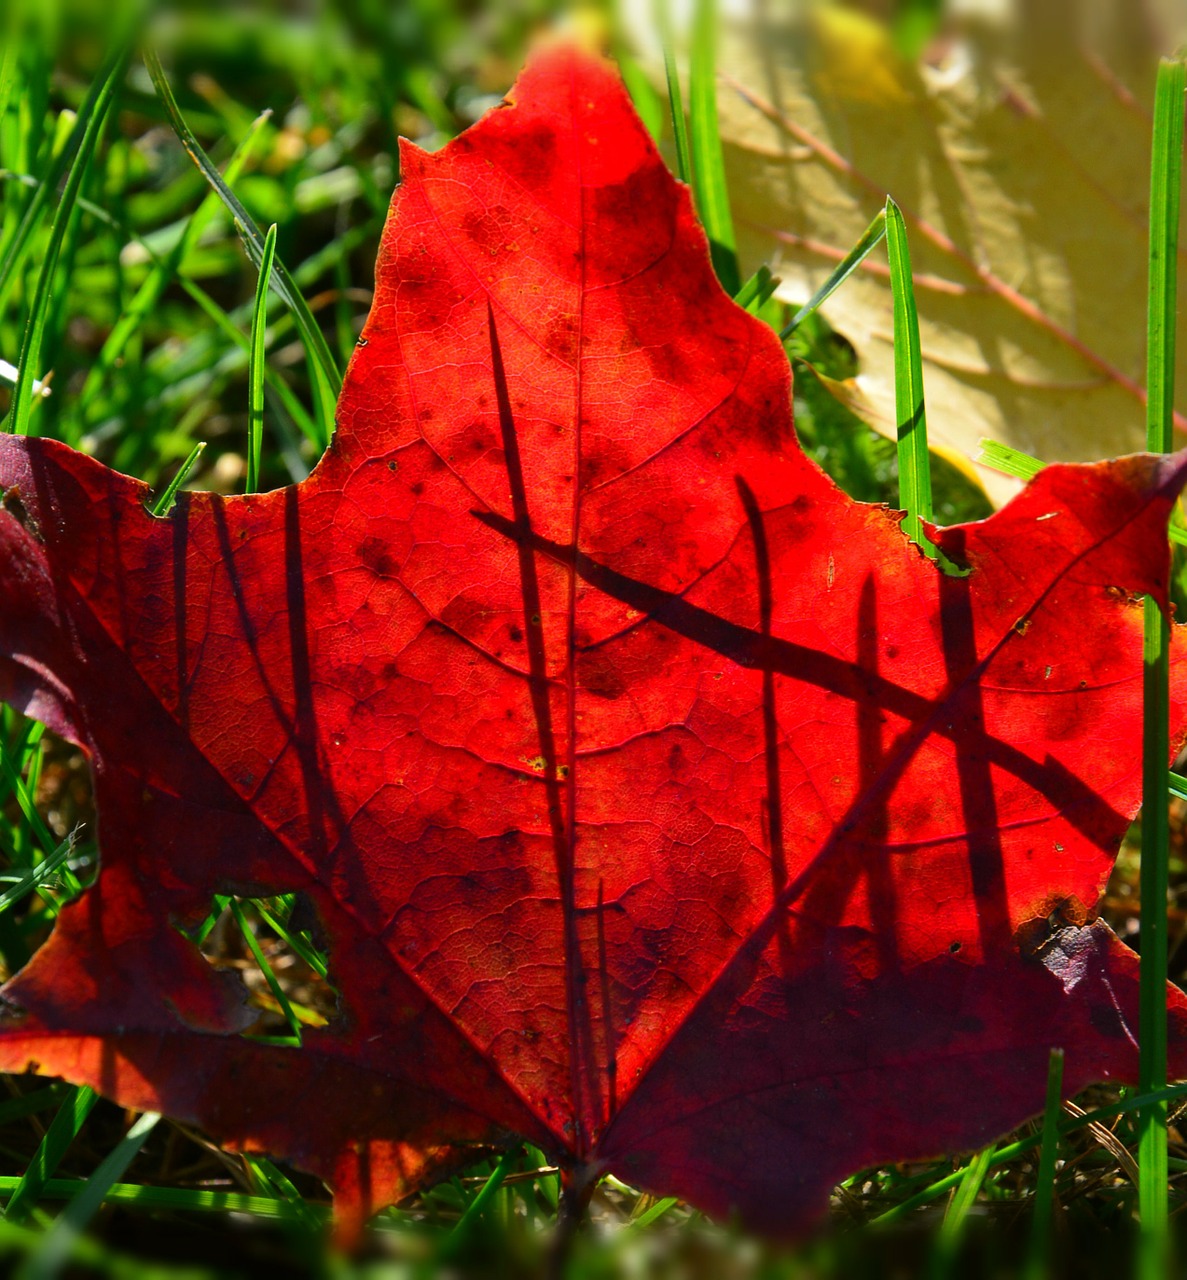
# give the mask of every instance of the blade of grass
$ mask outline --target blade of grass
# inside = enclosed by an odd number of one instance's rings
[[[249,433],[247,462],[246,493],[258,492],[262,451],[265,369],[265,344],[267,321],[266,306],[274,263],[277,226],[273,223],[266,234],[259,270],[251,327],[251,340],[248,373],[249,395]]]
[[[230,904],[232,900],[230,896],[220,895],[214,895],[211,912],[195,931],[194,938],[196,944],[200,946],[204,943],[223,913]]]
[[[185,122],[171,90],[159,59],[154,51],[146,49],[144,58],[147,69],[179,141],[230,211],[241,234],[249,256],[258,268],[262,262],[265,237],[246,209],[226,184],[222,176]],[[341,375],[325,338],[315,320],[303,295],[283,262],[278,257],[274,264],[274,287],[291,310],[311,359],[318,399],[324,423],[332,423],[335,401],[341,389]]]
[[[958,1250],[969,1213],[975,1204],[996,1150],[991,1146],[980,1151],[964,1169],[954,1195],[948,1206],[934,1245],[929,1272],[934,1280],[940,1280],[950,1274]]]
[[[0,64],[0,122],[7,113],[13,89],[16,83],[20,48],[19,40],[17,36],[17,7],[14,3],[9,9],[8,14],[9,20],[4,42],[4,48]]]
[[[1145,598],[1142,844],[1140,871],[1141,915],[1140,946],[1139,1088],[1144,1094],[1156,1091],[1167,1083],[1167,1026],[1166,995],[1168,949],[1167,927],[1169,832],[1169,620],[1151,597]],[[1147,447],[1154,452],[1168,452],[1171,446],[1175,367],[1178,233],[1182,168],[1184,96],[1187,85],[1187,63],[1182,56],[1160,61],[1156,84],[1151,170],[1147,355]],[[1165,1276],[1169,1271],[1167,1109],[1165,1102],[1150,1105],[1140,1113],[1138,1151],[1140,1225],[1135,1273],[1143,1280]]]
[[[293,1036],[299,1045],[301,1040],[301,1024],[288,999],[243,912],[240,902],[232,897],[230,903],[231,911],[268,986],[290,1026]]]
[[[1030,1238],[1024,1272],[1026,1280],[1044,1280],[1050,1273],[1052,1216],[1059,1137],[1058,1129],[1062,1091],[1064,1052],[1061,1048],[1050,1052],[1046,1097],[1041,1134],[1040,1156],[1036,1175]]]
[[[50,859],[53,863],[52,870],[33,877],[32,887],[38,892],[48,908],[56,915],[57,903],[54,895],[41,883],[55,873],[61,876],[61,887],[68,899],[78,895],[82,886],[66,864],[66,857],[56,857],[61,846],[46,826],[31,797],[36,790],[36,779],[41,757],[37,755],[27,766],[27,777],[22,777],[21,768],[13,764],[5,745],[0,741],[0,770],[15,797],[25,823],[17,830],[21,840],[27,839],[40,850],[40,857],[34,848],[26,848],[18,862],[36,872]]]
[[[89,114],[56,211],[49,239],[34,291],[18,361],[18,370],[9,417],[8,429],[16,434],[27,434],[33,398],[33,386],[58,260],[79,192],[88,168],[107,113],[121,84],[132,50],[130,38],[126,33],[118,42],[115,51],[104,65],[98,90],[93,99],[88,98]]]
[[[658,145],[663,136],[663,105],[648,77],[635,59],[620,45],[614,49],[613,56],[636,111],[654,142]]]
[[[446,1260],[456,1255],[476,1222],[482,1215],[491,1200],[502,1185],[513,1164],[521,1153],[516,1149],[504,1154],[485,1183],[467,1206],[462,1216],[447,1236],[441,1247],[441,1257]]]
[[[260,900],[255,900],[255,906],[264,922],[312,969],[320,976],[324,978],[328,976],[328,964],[325,956],[318,952],[304,936],[289,928]]]
[[[199,460],[206,446],[205,442],[198,442],[191,450],[166,488],[153,503],[150,509],[152,514],[157,517],[165,517],[173,506],[178,492]]]
[[[632,1218],[627,1225],[626,1230],[637,1231],[648,1227],[661,1218],[679,1202],[676,1197],[665,1197],[652,1204],[636,1218]]]
[[[1187,1084],[1170,1085],[1150,1094],[1137,1095],[1096,1109],[1061,1123],[1058,1130],[1061,1137],[1093,1123],[1131,1112],[1137,1112],[1146,1107],[1187,1097]],[[920,1192],[901,1202],[869,1221],[868,1227],[886,1227],[898,1222],[915,1210],[937,1198],[960,1182],[966,1171],[962,1168],[924,1187]],[[1040,1144],[1042,1135],[1037,1134],[997,1147],[989,1163],[991,1168],[1010,1162]]]
[[[32,791],[36,789],[28,786],[22,772],[31,766],[28,761],[14,762],[4,744],[0,742],[0,768],[17,801],[23,817],[40,845],[43,855],[48,856],[57,848],[58,842],[46,825],[32,798]]]
[[[73,838],[68,838],[59,844],[56,849],[33,868],[26,872],[15,882],[13,887],[0,895],[0,914],[18,903],[34,890],[42,887],[56,876],[60,868],[74,850],[75,844]]]
[[[678,70],[676,65],[673,46],[670,17],[667,0],[656,0],[656,19],[662,42],[667,87],[675,148],[676,176],[682,182],[690,184],[692,175],[689,143]]]
[[[894,16],[891,23],[891,33],[895,46],[905,60],[912,62],[918,59],[939,28],[944,12],[943,0],[899,0],[894,7]]]
[[[801,323],[817,310],[842,284],[881,241],[886,234],[886,209],[879,211],[857,242],[805,305],[800,308],[780,333],[780,338],[786,341]]]
[[[19,374],[19,368],[5,360],[0,359],[0,379],[14,385]],[[48,381],[44,382],[34,379],[31,392],[33,396],[47,397],[53,392]]]
[[[306,1202],[289,1178],[269,1160],[260,1156],[247,1156],[248,1163],[257,1181],[264,1190],[270,1190],[278,1201],[288,1204],[292,1210],[291,1221],[307,1231],[319,1231],[321,1225],[318,1216]]]
[[[78,397],[81,407],[85,406],[104,378],[117,364],[132,336],[158,304],[166,289],[182,268],[188,255],[222,204],[218,194],[210,192],[186,224],[176,243],[164,257],[155,259],[152,270],[113,327],[88,373]],[[229,185],[236,180],[271,114],[265,111],[253,123],[226,165],[222,179]]]
[[[293,1216],[291,1207],[279,1197],[249,1196],[242,1192],[220,1192],[182,1187],[144,1187],[137,1183],[112,1183],[106,1192],[103,1202],[122,1204],[145,1210],[181,1210],[200,1213],[246,1213],[266,1219],[286,1219]],[[41,1190],[41,1199],[73,1199],[87,1184],[82,1178],[51,1178]],[[21,1179],[6,1175],[0,1177],[0,1195],[13,1189]],[[306,1203],[306,1209],[328,1217],[328,1207]]]
[[[743,284],[734,298],[735,303],[753,314],[757,314],[766,302],[773,294],[779,283],[778,278],[774,277],[765,265],[761,267]]]
[[[1024,480],[1029,480],[1047,465],[1035,458],[1000,442],[988,439],[979,440],[980,451],[976,461],[1008,475]]]
[[[250,359],[250,337],[237,328],[234,321],[234,313],[227,313],[208,294],[192,281],[181,279],[181,286],[212,320],[221,332],[243,351],[244,355]],[[324,448],[326,443],[319,428],[303,407],[292,390],[278,373],[265,365],[264,373],[269,389],[275,392],[304,435],[317,448]]]
[[[737,294],[741,284],[736,254],[736,243],[725,176],[723,151],[719,131],[716,95],[716,57],[717,23],[716,0],[696,0],[693,22],[689,88],[693,178],[693,188],[698,211],[710,244],[711,259],[721,285],[731,297]]]
[[[43,179],[34,189],[34,193],[6,244],[0,262],[0,311],[4,307],[11,287],[20,276],[20,269],[33,243],[32,237],[44,218],[51,197],[59,188],[62,178],[75,155],[93,116],[96,101],[103,89],[105,74],[101,71],[92,85],[80,108],[65,144],[53,154]]]
[[[910,259],[905,223],[897,205],[888,197],[885,208],[887,245],[893,298],[893,334],[900,499],[900,506],[907,514],[903,524],[904,532],[930,556],[935,557],[935,549],[923,532],[921,521],[932,519],[932,498],[922,373],[921,349]]]
[[[4,1216],[7,1221],[18,1222],[25,1218],[36,1203],[47,1180],[53,1175],[65,1153],[80,1131],[98,1099],[98,1095],[87,1086],[76,1086],[67,1095],[41,1141],[33,1158],[14,1190],[5,1208]]]
[[[182,275],[177,283],[207,314],[223,334],[242,350],[246,360],[250,352],[250,338],[235,326],[248,316],[248,308],[237,308],[230,312],[225,311],[194,281]],[[269,389],[275,392],[298,427],[315,448],[324,450],[327,440],[281,376],[270,368],[265,369]],[[363,240],[365,228],[355,228],[302,263],[293,273],[296,280],[315,277],[342,254],[353,250]],[[93,217],[125,234],[144,251],[157,269],[165,262],[146,239],[137,235],[100,207],[81,198],[77,203]],[[150,367],[161,359],[176,368],[178,357],[174,350],[167,350],[149,357]],[[282,318],[275,323],[277,333],[286,320]],[[0,361],[0,377],[5,376],[5,363]],[[16,367],[9,366],[15,382]],[[34,382],[34,394],[39,391],[39,384]],[[50,394],[47,386],[41,394]]]
[[[117,1182],[108,1187],[103,1202],[113,1202],[148,1210],[157,1209],[214,1213],[244,1213],[267,1219],[288,1219],[294,1216],[292,1208],[280,1197],[253,1196],[244,1193],[198,1189],[149,1186]],[[74,1199],[87,1184],[84,1180],[62,1178],[49,1180],[42,1190],[42,1199]],[[20,1180],[17,1176],[0,1176],[0,1194],[13,1189]],[[328,1206],[311,1205],[306,1201],[306,1209],[323,1218],[328,1217]]]
[[[111,1186],[116,1183],[141,1149],[160,1118],[158,1114],[149,1112],[140,1116],[117,1146],[109,1153],[48,1230],[40,1248],[20,1273],[20,1280],[55,1280],[69,1260],[76,1240],[104,1201]]]

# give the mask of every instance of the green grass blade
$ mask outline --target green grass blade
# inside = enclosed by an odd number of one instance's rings
[[[1169,452],[1172,448],[1173,409],[1175,377],[1178,236],[1182,168],[1184,91],[1187,84],[1187,55],[1162,60],[1158,72],[1152,152],[1147,367],[1147,448],[1155,452]]]
[[[891,24],[891,33],[895,46],[904,59],[912,62],[919,58],[939,29],[944,12],[943,0],[899,0],[894,7],[894,14]]]
[[[0,776],[15,799],[24,821],[20,836],[28,842],[24,857],[17,860],[29,869],[29,875],[18,882],[18,888],[10,891],[0,901],[0,914],[12,902],[24,897],[29,890],[37,890],[51,914],[56,914],[58,898],[74,898],[81,890],[81,885],[67,864],[74,837],[67,837],[65,852],[49,830],[33,800],[41,757],[36,755],[26,764],[22,761],[14,762],[5,744],[0,740]],[[48,889],[45,882],[56,876],[61,881],[56,895]],[[22,775],[22,769],[28,767],[27,777]]]
[[[16,5],[12,5],[9,11],[8,29],[5,34],[3,52],[0,56],[0,122],[7,113],[17,77],[18,61],[20,46],[17,34]]]
[[[22,764],[12,759],[6,746],[0,741],[0,770],[8,787],[15,796],[22,815],[41,847],[43,855],[49,855],[59,844],[47,826],[34,801],[31,788],[22,776]]]
[[[949,1275],[959,1247],[969,1213],[975,1204],[986,1176],[992,1164],[995,1148],[991,1146],[980,1151],[961,1173],[961,1177],[938,1232],[931,1261],[930,1274],[936,1280]]]
[[[268,387],[275,392],[298,427],[315,448],[324,449],[328,439],[305,410],[292,390],[278,373],[265,365],[264,374]],[[250,337],[237,328],[231,315],[224,311],[213,298],[194,282],[183,278],[181,282],[182,287],[228,339],[242,350],[245,355],[250,358]]]
[[[98,1099],[94,1091],[87,1086],[77,1086],[70,1091],[47,1130],[30,1164],[16,1186],[5,1208],[4,1216],[7,1221],[20,1222],[38,1201],[43,1187],[56,1170],[63,1156],[80,1131]]]
[[[222,204],[218,195],[211,191],[189,220],[173,248],[162,258],[155,258],[152,270],[113,327],[88,373],[79,395],[80,404],[84,407],[108,373],[116,367],[130,340],[157,306],[169,285],[183,268],[186,258]],[[266,111],[256,119],[226,165],[222,179],[229,185],[236,180],[270,116]]]
[[[120,40],[100,75],[98,90],[85,106],[89,111],[80,141],[67,175],[34,291],[18,361],[18,370],[9,417],[9,430],[17,434],[27,434],[33,398],[33,385],[58,261],[83,180],[86,174],[107,113],[121,85],[132,50],[130,38]]]
[[[743,284],[734,298],[735,303],[756,316],[774,293],[780,282],[764,264]]]
[[[709,241],[712,262],[721,285],[732,297],[738,292],[741,283],[736,253],[736,245],[724,167],[724,156],[719,132],[716,93],[716,61],[717,17],[715,0],[696,0],[693,24],[689,87],[693,178],[693,189],[699,214]]]
[[[649,79],[636,60],[622,48],[618,48],[613,56],[636,111],[654,142],[658,145],[663,135],[663,106]]]
[[[105,81],[104,74],[100,71],[80,109],[65,145],[54,154],[41,182],[35,187],[33,196],[6,244],[0,262],[0,311],[4,307],[11,287],[20,276],[20,269],[31,247],[33,235],[44,219],[50,199],[60,186],[62,178],[77,152],[94,112],[95,102],[102,90]]]
[[[903,524],[904,532],[933,558],[936,550],[925,536],[920,521],[932,519],[932,498],[922,372],[921,348],[905,222],[896,204],[888,197],[885,209],[887,243],[893,298],[893,328],[900,504],[907,514]]]
[[[1045,1280],[1050,1270],[1052,1216],[1059,1138],[1058,1130],[1062,1092],[1064,1053],[1063,1049],[1053,1049],[1050,1054],[1046,1096],[1041,1135],[1040,1156],[1036,1175],[1031,1234],[1024,1272],[1026,1280]]]
[[[150,1112],[140,1116],[117,1146],[106,1157],[47,1232],[41,1246],[19,1274],[19,1280],[56,1280],[69,1260],[76,1240],[102,1204],[112,1185],[116,1183],[141,1149],[161,1117]]]
[[[293,1035],[299,1044],[301,1039],[301,1027],[300,1022],[259,943],[254,931],[245,917],[240,902],[234,898],[230,898],[230,908],[256,963],[260,969],[273,996],[276,1000],[290,1026]]]
[[[1169,825],[1169,626],[1165,614],[1149,596],[1145,602],[1142,845],[1139,887],[1142,901],[1139,1042],[1139,1089],[1146,1094],[1164,1087],[1167,1077],[1167,1016],[1166,1012]],[[1182,57],[1161,60],[1156,84],[1151,173],[1147,358],[1147,444],[1150,451],[1167,452],[1171,447],[1175,362],[1178,233],[1182,168],[1184,93],[1187,82],[1187,63]],[[1138,1162],[1140,1227],[1136,1273],[1143,1280],[1157,1280],[1169,1271],[1167,1107],[1161,1102],[1145,1108],[1139,1118]]]
[[[805,305],[799,309],[779,335],[785,342],[801,323],[817,310],[857,268],[886,235],[886,210],[881,210],[874,218],[850,251]]]
[[[520,1154],[517,1149],[504,1154],[487,1180],[466,1208],[462,1216],[453,1228],[442,1245],[442,1255],[446,1258],[454,1256],[461,1247],[476,1222],[482,1215],[491,1199],[502,1185],[513,1164]]]
[[[669,11],[666,0],[657,0],[656,15],[662,41],[666,80],[675,149],[676,175],[679,180],[687,184],[691,183],[692,173],[688,135],[679,76],[674,54]]]
[[[147,50],[144,56],[145,64],[179,141],[230,211],[241,234],[250,259],[259,267],[263,258],[265,238],[250,214],[226,184],[222,176],[185,122],[171,90],[159,59],[154,51]],[[314,378],[321,394],[330,396],[329,414],[332,422],[333,403],[341,389],[342,378],[331,351],[302,294],[283,262],[278,257],[274,264],[274,287],[291,310],[320,380]]]
[[[249,434],[247,464],[246,493],[258,492],[262,451],[265,369],[265,344],[267,321],[267,301],[274,263],[277,226],[272,223],[266,235],[259,270],[251,328],[251,339],[248,374],[249,392]]]
[[[680,1202],[674,1197],[665,1197],[652,1204],[636,1218],[632,1218],[625,1229],[632,1231],[638,1231],[650,1226],[657,1221]]]
[[[267,1219],[291,1219],[295,1216],[292,1208],[281,1198],[248,1195],[240,1192],[152,1186],[116,1182],[107,1188],[103,1201],[148,1210],[157,1209],[211,1213],[241,1213]],[[42,1199],[73,1200],[87,1184],[84,1180],[62,1178],[49,1180],[43,1189]],[[0,1194],[13,1189],[20,1179],[14,1176],[0,1176]],[[306,1209],[324,1218],[328,1215],[326,1207],[306,1203]]]
[[[326,958],[302,935],[289,927],[260,900],[254,900],[256,908],[264,922],[316,973],[323,978],[328,977],[328,963]]]
[[[195,282],[182,275],[178,280],[179,285],[203,310],[223,334],[243,351],[245,358],[250,355],[250,338],[237,328],[235,317],[240,315],[240,308],[229,314]],[[315,448],[324,449],[328,441],[328,434],[319,430],[282,377],[271,369],[265,369],[268,388],[274,391],[297,426]],[[295,273],[298,280],[305,275],[314,276],[320,272],[333,255],[324,250],[302,264]],[[93,217],[121,232],[127,231],[103,209],[81,198],[78,203]],[[157,269],[166,263],[145,239],[129,232],[131,240],[143,249]],[[361,238],[357,233],[349,233],[339,239],[347,249],[353,249]],[[5,366],[0,361],[0,377],[5,376]],[[242,310],[242,316],[247,317],[247,310]],[[35,394],[39,384],[34,382]]]
[[[1070,1134],[1095,1122],[1109,1119],[1121,1114],[1140,1112],[1143,1108],[1187,1098],[1187,1084],[1177,1084],[1146,1094],[1138,1095],[1096,1109],[1061,1123],[1058,1131],[1061,1136]],[[959,1184],[965,1174],[965,1169],[960,1169],[924,1187],[921,1191],[870,1220],[868,1227],[883,1228],[901,1221],[915,1210],[932,1201]],[[997,1147],[989,1163],[991,1168],[1011,1162],[1040,1144],[1041,1136],[1037,1134]]]
[[[214,895],[211,911],[205,919],[196,929],[194,933],[194,941],[199,947],[204,943],[223,913],[229,906],[232,900],[230,896],[222,895]]]
[[[306,1202],[289,1178],[269,1160],[260,1156],[247,1156],[246,1160],[262,1189],[272,1192],[277,1200],[291,1206],[291,1222],[310,1232],[320,1231],[320,1223],[317,1213]]]
[[[173,506],[178,492],[196,465],[206,446],[205,442],[198,442],[191,450],[166,488],[154,502],[150,509],[152,514],[157,517],[165,517]]]
[[[1029,455],[997,441],[984,438],[979,441],[980,451],[975,460],[1007,475],[1027,481],[1033,478],[1047,464]]]
[[[44,886],[55,878],[60,868],[74,851],[75,843],[72,838],[68,838],[59,844],[55,850],[34,867],[26,872],[14,883],[13,887],[0,895],[0,914],[22,901],[32,891]]]

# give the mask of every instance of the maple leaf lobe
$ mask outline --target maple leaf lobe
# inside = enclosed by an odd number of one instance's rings
[[[242,499],[183,493],[166,521],[147,514],[144,487],[50,441],[0,440],[0,485],[19,488],[24,515],[0,510],[0,694],[88,748],[102,820],[103,873],[4,994],[24,1015],[0,1037],[0,1064],[58,1072],[133,1105],[186,1117],[233,1146],[282,1153],[329,1179],[350,1222],[456,1166],[472,1148],[527,1137],[580,1177],[606,1169],[772,1230],[798,1230],[818,1211],[829,1183],[856,1166],[978,1144],[1042,1107],[1047,1048],[1066,1047],[1068,1086],[1135,1071],[1136,961],[1091,914],[1141,787],[1132,752],[1109,745],[1141,741],[1140,613],[1116,587],[1166,596],[1166,520],[1187,463],[1145,459],[1044,471],[1016,502],[987,522],[933,533],[970,574],[947,578],[903,538],[896,515],[849,500],[798,450],[791,424],[789,366],[776,336],[721,293],[685,189],[671,179],[608,66],[569,51],[535,60],[507,105],[432,157],[407,146],[377,266],[375,303],[347,375],[333,445],[304,484]],[[243,1001],[181,931],[227,892],[305,894],[327,940],[340,1015],[293,1051],[243,1038]],[[1048,939],[1031,928],[1067,902],[1081,908]],[[1174,1043],[1181,1046],[1185,999],[1172,991]],[[1175,663],[1173,723],[1182,724],[1183,674]]]

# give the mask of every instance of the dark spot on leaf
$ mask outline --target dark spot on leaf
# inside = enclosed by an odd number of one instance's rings
[[[368,537],[357,547],[357,554],[360,561],[380,576],[394,576],[398,571],[398,564],[392,555],[389,544],[379,538]]]

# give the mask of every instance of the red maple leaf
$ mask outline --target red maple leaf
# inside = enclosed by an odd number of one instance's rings
[[[88,749],[101,819],[102,874],[5,993],[0,1066],[37,1068],[199,1124],[229,1146],[275,1151],[326,1177],[350,1223],[439,1174],[477,1145],[526,1137],[561,1163],[576,1194],[603,1171],[782,1233],[808,1223],[836,1178],[864,1165],[979,1145],[1042,1108],[1048,1049],[1065,1048],[1067,1088],[1136,1072],[1136,959],[1092,913],[1140,791],[1141,612],[1129,592],[1167,597],[1166,519],[1187,463],[1142,457],[1091,467],[1050,467],[1010,506],[986,522],[932,532],[966,576],[947,576],[905,539],[896,513],[849,500],[801,452],[791,428],[789,365],[776,337],[717,287],[687,192],[668,175],[608,66],[572,52],[551,52],[525,72],[513,100],[433,157],[409,147],[380,252],[375,303],[350,369],[333,445],[307,482],[257,497],[183,494],[167,519],[148,514],[145,487],[49,440],[0,440],[0,695]],[[292,1049],[244,1038],[243,992],[208,965],[187,933],[218,893],[307,895],[328,944],[340,1015]],[[1171,989],[1172,1043],[1184,1062],[1187,998]],[[1183,721],[1184,667],[1175,665],[1173,724]]]

